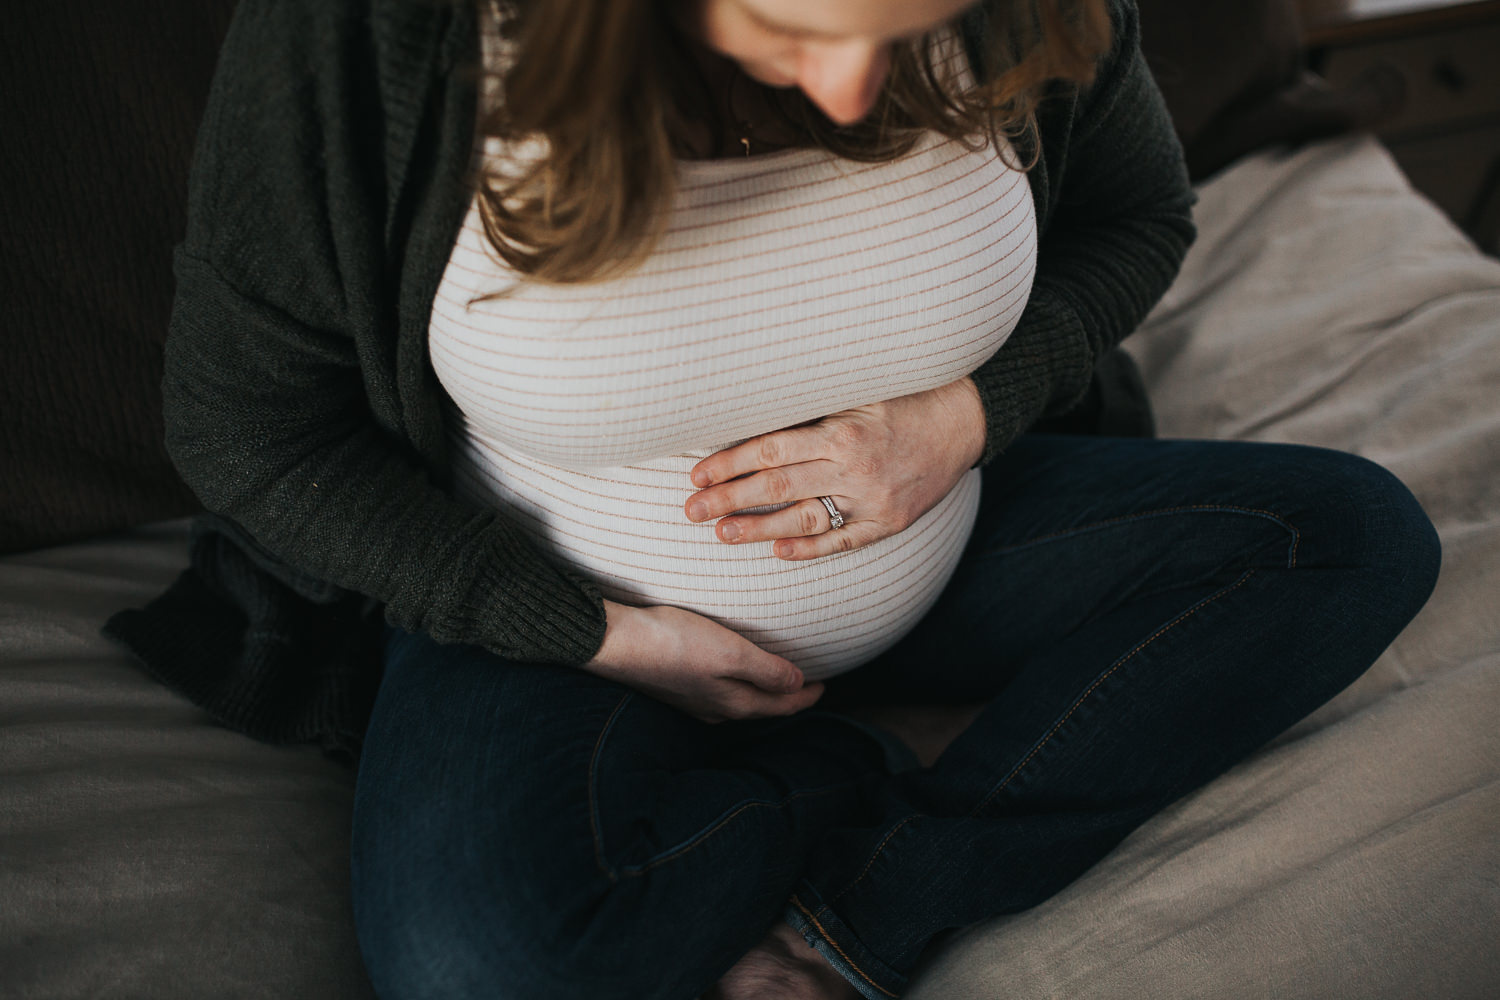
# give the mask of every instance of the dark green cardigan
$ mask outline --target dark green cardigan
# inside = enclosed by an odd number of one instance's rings
[[[271,743],[316,740],[338,755],[356,755],[379,676],[382,621],[513,658],[577,665],[592,657],[603,637],[604,615],[597,588],[543,555],[504,515],[451,497],[439,385],[427,357],[428,314],[471,197],[463,182],[472,148],[478,39],[474,4],[422,0],[240,0],[218,65],[191,169],[187,233],[175,252],[176,293],[162,383],[169,455],[210,513],[195,521],[190,568],[148,608],[114,615],[104,631],[136,653],[151,673],[231,727]],[[1041,159],[1030,175],[1039,229],[1038,269],[1028,303],[1011,338],[974,376],[987,414],[986,463],[1040,419],[1065,413],[1084,397],[1097,362],[1137,325],[1168,287],[1193,236],[1190,189],[1179,144],[1140,52],[1134,2],[1111,2],[1116,44],[1090,88],[1056,85],[1039,114]],[[981,7],[964,20],[970,43],[984,30]]]

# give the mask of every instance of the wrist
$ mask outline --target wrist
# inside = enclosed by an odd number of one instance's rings
[[[984,453],[987,434],[987,420],[982,398],[976,383],[971,376],[965,375],[948,385],[950,404],[954,412],[957,431],[955,439],[963,462],[961,468],[967,470],[978,465]]]
[[[605,599],[602,603],[606,614],[605,634],[595,655],[582,665],[584,669],[593,670],[619,663],[623,653],[636,643],[635,635],[639,627],[639,617],[641,609]]]

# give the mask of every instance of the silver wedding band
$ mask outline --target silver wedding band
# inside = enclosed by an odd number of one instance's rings
[[[830,518],[830,529],[836,529],[841,528],[844,524],[844,517],[838,510],[829,496],[823,496],[818,498],[826,509]]]

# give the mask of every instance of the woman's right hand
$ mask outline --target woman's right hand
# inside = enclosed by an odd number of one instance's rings
[[[806,683],[800,670],[787,659],[767,652],[735,632],[699,614],[669,606],[636,607],[605,600],[607,625],[605,638],[594,658],[581,666],[583,670],[624,683],[706,722],[789,715],[813,705],[821,696],[825,686],[820,682]]]

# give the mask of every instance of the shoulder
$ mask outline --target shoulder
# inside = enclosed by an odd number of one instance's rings
[[[344,296],[325,296],[328,311],[309,320],[334,324],[353,280],[379,274],[391,210],[408,178],[424,116],[431,112],[433,89],[476,42],[471,5],[460,0],[239,0],[221,52],[195,149],[189,184],[186,252],[208,262],[244,293],[274,308],[297,309],[300,288],[343,288]]]
[[[464,40],[477,46],[471,5],[460,0],[239,0],[218,59],[205,126],[216,133],[230,126],[254,130],[281,127],[305,131],[315,126],[327,141],[335,141],[358,128],[399,112],[399,106],[457,59]]]
[[[1045,145],[1049,137],[1056,141],[1060,132],[1065,133],[1089,119],[1097,119],[1100,111],[1108,109],[1129,85],[1128,77],[1145,69],[1139,53],[1140,43],[1139,12],[1135,0],[1106,0],[1111,30],[1111,45],[1098,61],[1093,81],[1086,85],[1067,80],[1054,80],[1045,84],[1038,117],[1039,139]],[[964,13],[959,25],[972,59],[978,60],[985,47],[985,38],[997,10],[1015,0],[984,0]]]
[[[1145,69],[1140,53],[1139,13],[1135,0],[1108,0],[1107,5],[1110,21],[1110,46],[1097,62],[1093,80],[1085,85],[1060,81],[1055,82],[1048,95],[1049,102],[1072,105],[1072,116],[1086,119],[1109,107],[1128,86],[1129,78]]]
[[[1107,0],[1112,32],[1108,50],[1097,60],[1093,80],[1086,84],[1058,80],[1049,85],[1038,107],[1036,141],[1040,148],[1037,181],[1045,200],[1040,216],[1044,227],[1067,186],[1077,192],[1076,160],[1087,152],[1094,157],[1107,159],[1111,150],[1126,145],[1131,134],[1148,133],[1155,137],[1163,121],[1155,88],[1140,49],[1139,13],[1135,0]]]

